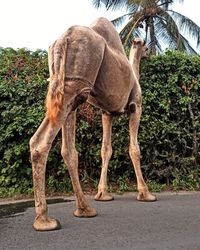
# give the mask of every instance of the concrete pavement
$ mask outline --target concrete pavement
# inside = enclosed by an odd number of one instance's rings
[[[98,216],[93,218],[77,218],[72,215],[75,208],[75,201],[70,198],[73,201],[48,205],[50,216],[59,219],[62,226],[61,230],[46,232],[37,232],[32,229],[32,224],[35,214],[34,208],[32,206],[25,211],[9,217],[0,218],[0,250],[41,250],[45,249],[52,250],[128,250],[200,250],[200,192],[187,192],[183,193],[163,193],[157,194],[158,201],[153,203],[136,202],[136,193],[127,193],[123,195],[114,195],[115,200],[110,202],[97,202],[93,200],[93,197],[89,197],[90,203],[98,210]]]

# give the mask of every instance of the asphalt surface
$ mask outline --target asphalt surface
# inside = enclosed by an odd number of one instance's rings
[[[165,193],[157,194],[158,201],[153,203],[138,202],[135,198],[137,194],[129,193],[121,196],[115,195],[115,200],[110,202],[95,202],[92,197],[88,197],[92,206],[98,210],[98,216],[93,218],[77,218],[72,215],[75,208],[75,201],[66,202],[48,205],[50,216],[59,219],[63,228],[57,231],[45,232],[37,232],[33,230],[32,225],[35,216],[35,212],[33,207],[28,208],[25,212],[21,212],[11,216],[11,215],[0,218],[0,249],[3,250],[43,249],[56,250],[83,250],[163,250],[200,250],[200,192],[189,193]],[[2,204],[0,202],[0,209]]]

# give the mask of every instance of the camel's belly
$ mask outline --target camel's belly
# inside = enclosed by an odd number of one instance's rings
[[[106,111],[111,112],[123,112],[125,107],[126,107],[131,90],[133,88],[134,80],[133,72],[129,63],[125,58],[109,52],[108,54],[105,54],[94,86],[91,92],[91,95],[87,101],[97,106]]]
[[[90,95],[88,99],[88,102],[93,105],[100,108],[101,109],[110,113],[124,113],[124,111],[128,101],[128,95],[121,98],[119,96],[111,95],[105,96],[101,98],[99,97],[100,96],[96,97]]]

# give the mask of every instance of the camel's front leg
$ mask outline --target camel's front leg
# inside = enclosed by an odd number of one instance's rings
[[[34,189],[35,203],[36,217],[33,226],[35,230],[42,231],[60,229],[60,222],[54,219],[50,219],[47,214],[47,206],[45,196],[45,178],[46,164],[49,151],[53,140],[60,129],[59,125],[55,126],[52,125],[46,117],[36,132],[33,136],[30,141],[31,158],[32,164],[33,177]]]
[[[112,153],[111,137],[112,129],[112,119],[113,119],[112,115],[104,113],[102,115],[103,136],[103,138],[101,151],[102,163],[102,167],[100,179],[98,187],[98,192],[96,196],[95,195],[95,200],[100,201],[108,201],[113,199],[113,196],[109,195],[107,191],[107,173],[109,161],[111,157]]]
[[[62,153],[61,151],[64,160],[68,168],[70,175],[73,187],[76,197],[76,201],[77,209],[74,213],[75,216],[80,217],[93,217],[97,215],[96,210],[90,207],[84,195],[80,184],[78,170],[78,154],[75,147],[75,132],[76,112],[72,111],[67,118],[62,128]]]
[[[130,144],[129,153],[134,167],[137,180],[139,195],[138,193],[137,199],[140,201],[155,201],[156,199],[156,197],[149,192],[148,189],[148,188],[143,178],[140,163],[140,149],[138,143],[138,131],[141,113],[141,105],[139,104],[135,104],[135,112],[130,114],[129,126],[130,132]]]

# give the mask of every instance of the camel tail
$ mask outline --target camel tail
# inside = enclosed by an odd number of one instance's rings
[[[50,82],[48,91],[46,99],[46,116],[54,125],[57,121],[59,112],[61,111],[61,108],[63,104],[64,95],[64,91],[65,69],[66,60],[67,48],[67,40],[61,39],[56,41],[53,45],[49,47],[48,54],[48,58],[50,77]]]

